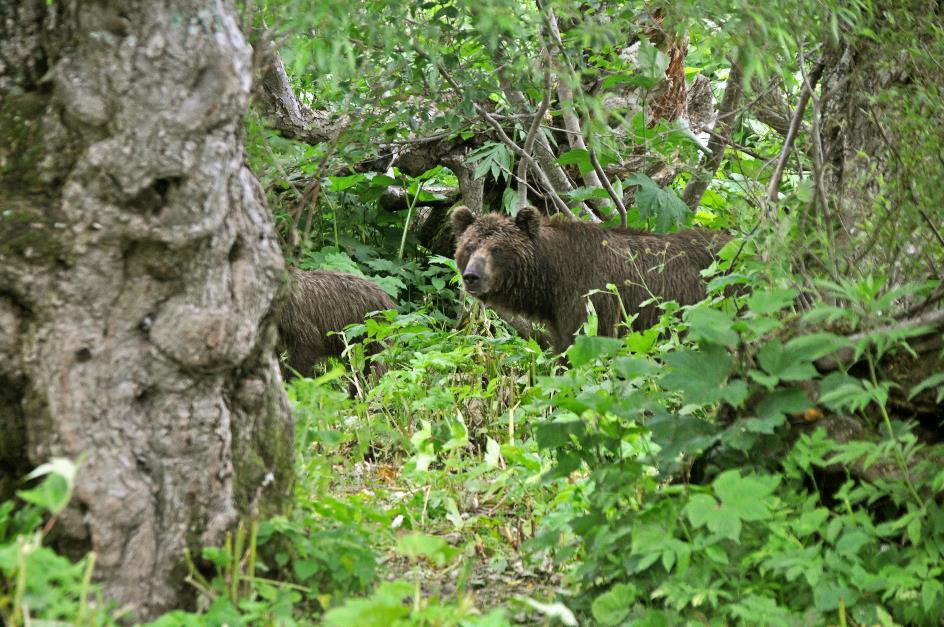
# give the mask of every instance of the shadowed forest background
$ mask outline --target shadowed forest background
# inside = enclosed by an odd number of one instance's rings
[[[625,2],[550,0],[253,2],[28,0],[0,5],[0,616],[7,625],[689,625],[939,625],[944,611],[944,152],[944,8],[939,1]],[[537,229],[532,207],[545,218],[665,235],[695,227],[724,244],[701,274],[708,298],[689,306],[654,298],[653,325],[632,324],[642,308],[624,305],[617,335],[592,304],[617,295],[617,285],[596,288],[577,337],[555,355],[551,329],[517,311],[493,311],[464,290],[452,226],[495,212]],[[383,310],[323,340],[344,349],[339,359],[300,359],[286,330],[320,331],[360,290]],[[297,279],[313,269],[356,275],[336,291]],[[577,243],[562,256],[575,275],[595,258]],[[643,268],[651,282],[674,272],[670,263]]]

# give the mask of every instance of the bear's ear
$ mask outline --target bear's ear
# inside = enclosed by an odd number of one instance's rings
[[[471,211],[465,206],[459,206],[454,209],[451,215],[451,217],[453,232],[456,238],[460,237],[465,230],[474,223],[475,217]]]
[[[528,236],[532,237],[536,237],[538,233],[540,224],[540,216],[537,210],[532,207],[525,207],[520,210],[515,218],[515,225]]]

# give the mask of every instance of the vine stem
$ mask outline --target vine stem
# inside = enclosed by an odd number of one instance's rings
[[[925,509],[926,505],[917,492],[911,480],[907,464],[890,422],[890,419],[884,402],[878,402],[879,408],[886,428],[890,437],[896,444],[895,448],[896,458],[899,464],[909,491],[922,510]],[[865,353],[869,369],[870,379],[874,389],[878,389],[878,383],[876,374],[875,361],[870,350],[866,350]]]
[[[405,249],[405,244],[410,223],[413,212],[419,197],[421,195],[425,180],[417,183],[417,190],[409,206],[404,226],[398,253],[398,260],[402,261]]]

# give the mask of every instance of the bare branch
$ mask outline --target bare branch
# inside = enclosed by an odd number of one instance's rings
[[[330,140],[338,135],[347,126],[348,121],[343,119],[332,123],[327,113],[314,110],[298,100],[289,80],[282,61],[271,39],[270,33],[266,30],[259,33],[255,43],[254,62],[258,64],[261,74],[261,78],[255,89],[255,105],[268,124],[277,130],[285,137],[314,145]]]
[[[591,150],[589,153],[591,163],[599,179],[614,202],[620,216],[621,226],[627,227],[627,211],[622,199],[614,190],[609,179],[596,156],[595,152]]]
[[[743,75],[740,65],[732,63],[723,98],[718,110],[717,125],[717,132],[711,134],[708,146],[710,154],[704,165],[701,172],[690,180],[683,192],[682,198],[692,211],[696,210],[707,187],[722,161],[726,145],[731,143],[731,137],[736,119],[731,113],[737,110],[743,95],[742,82]]]
[[[542,171],[538,178],[543,183],[545,178],[553,185],[552,189],[555,196],[573,191],[574,186],[561,167],[553,150],[547,138],[542,132],[537,135],[533,160],[539,165]],[[515,106],[526,110],[528,106],[527,99],[521,91],[513,88],[511,81],[502,75],[501,83],[506,95],[511,103]],[[574,206],[593,222],[600,222],[599,218],[582,202],[577,202]]]
[[[545,49],[543,56],[545,64],[543,98],[532,119],[530,127],[524,143],[524,151],[528,154],[533,154],[535,141],[540,131],[541,122],[548,109],[550,102],[551,90],[550,56]],[[516,206],[519,210],[528,206],[527,179],[528,163],[523,159],[518,162],[518,189]]]
[[[781,151],[780,157],[769,185],[766,201],[766,211],[770,218],[770,206],[777,200],[779,187],[785,167],[798,131],[800,127],[806,106],[815,87],[824,70],[825,66],[824,61],[819,61],[815,65],[804,85]]]

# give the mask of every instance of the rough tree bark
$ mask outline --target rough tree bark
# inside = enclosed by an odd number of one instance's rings
[[[28,468],[58,455],[82,460],[72,504],[56,525],[59,546],[73,552],[97,551],[96,575],[109,598],[134,611],[139,620],[187,603],[183,550],[218,543],[241,514],[273,512],[290,492],[292,427],[276,363],[270,309],[283,276],[283,264],[261,189],[243,164],[242,121],[251,90],[252,53],[235,21],[229,1],[168,0],[87,3],[76,0],[32,1],[0,5],[0,432],[0,488],[7,492]]]

